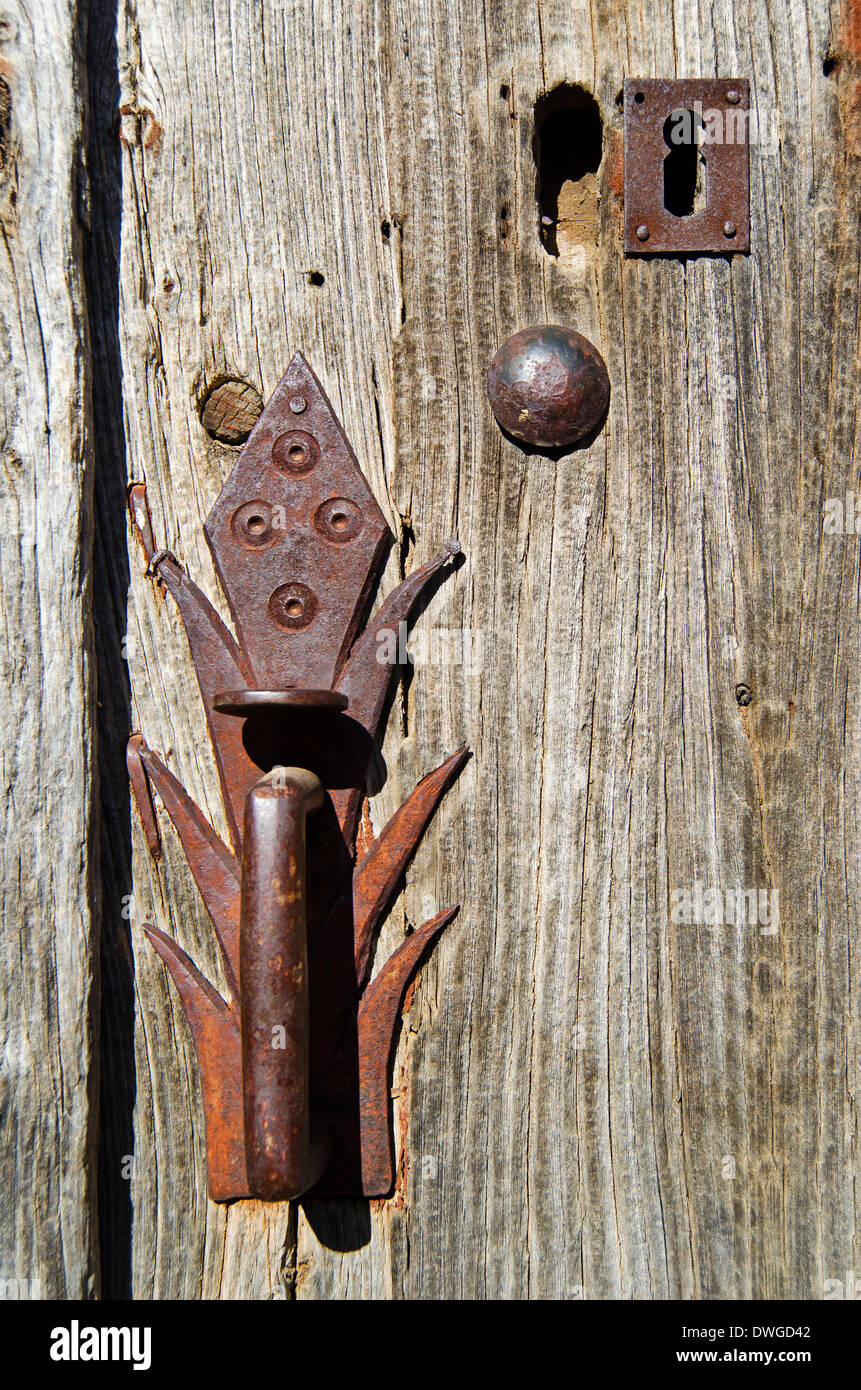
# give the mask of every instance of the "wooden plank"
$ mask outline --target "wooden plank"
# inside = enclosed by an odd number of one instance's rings
[[[120,329],[129,477],[147,476],[157,531],[223,608],[200,527],[234,456],[203,433],[197,410],[205,383],[231,372],[268,394],[296,346],[318,369],[412,567],[457,533],[468,564],[433,600],[422,625],[482,632],[483,668],[421,667],[397,700],[385,748],[390,780],[372,807],[378,826],[420,775],[465,738],[477,751],[421,851],[379,948],[382,960],[410,923],[457,899],[464,909],[421,973],[399,1051],[394,1087],[408,1164],[390,1203],[309,1203],[298,1211],[206,1205],[195,1063],[176,999],[134,932],[138,1007],[134,1287],[139,1296],[812,1298],[854,1265],[857,1053],[858,544],[823,532],[823,501],[856,489],[854,386],[857,349],[857,24],[854,7],[677,2],[656,10],[575,0],[481,7],[468,0],[258,8],[240,0],[166,10],[146,0],[118,30],[123,116]],[[752,253],[748,258],[626,259],[621,250],[621,88],[624,75],[747,75],[763,129],[779,113],[781,141],[752,150]],[[591,445],[557,460],[525,452],[501,436],[484,400],[484,372],[497,345],[516,328],[548,320],[574,325],[604,352],[613,386],[608,425]],[[131,560],[134,719],[217,823],[223,825],[193,677],[175,615],[143,578],[137,554]],[[603,158],[591,184],[563,190],[558,258],[543,247],[536,196],[534,104],[564,81],[593,93],[603,120]],[[135,827],[135,901],[214,972],[210,933],[173,840],[156,873]],[[673,905],[697,886],[778,893],[780,926],[674,922]]]
[[[0,951],[0,1112],[3,1116],[0,1237],[2,1297],[82,1298],[98,1293],[95,1200],[96,1079],[94,1014],[97,1004],[92,835],[94,686],[90,601],[92,455],[89,431],[89,373],[81,223],[86,217],[85,167],[82,156],[84,112],[78,5],[52,0],[35,7],[12,0],[0,18],[0,404],[2,463],[0,482],[0,607],[4,677],[0,687],[0,757],[5,810],[0,858],[3,930]]]

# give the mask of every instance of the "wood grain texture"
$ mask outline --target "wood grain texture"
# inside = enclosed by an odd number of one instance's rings
[[[138,1297],[349,1298],[814,1298],[856,1264],[857,1234],[859,649],[857,538],[824,532],[823,504],[860,488],[856,448],[859,9],[792,0],[679,0],[662,7],[564,1],[391,0],[254,6],[249,0],[199,0],[171,10],[143,0],[104,24],[90,59],[105,112],[118,73],[119,146],[101,130],[103,216],[115,243],[117,361],[106,439],[124,423],[108,486],[146,477],[156,532],[225,612],[200,527],[236,455],[204,434],[198,408],[207,383],[235,375],[268,396],[296,347],[319,372],[400,543],[382,588],[458,534],[468,563],[434,598],[419,626],[481,632],[484,666],[425,665],[399,691],[384,748],[390,779],[371,807],[378,828],[420,776],[465,739],[477,752],[422,846],[378,951],[382,961],[406,928],[454,900],[464,908],[423,969],[407,1015],[392,1085],[404,1159],[390,1202],[215,1207],[205,1199],[201,1104],[191,1044],[178,1002],[137,927],[144,918],[171,933],[218,982],[212,935],[171,831],[158,870],[133,825],[135,1102],[129,1286]],[[627,259],[621,250],[621,89],[624,76],[747,75],[763,129],[778,114],[780,142],[751,151],[752,253],[748,258]],[[499,434],[484,397],[484,374],[497,345],[520,326],[550,321],[577,327],[604,353],[613,386],[607,427],[590,446],[557,459],[525,452]],[[115,633],[124,631],[124,569],[132,579],[127,631],[132,719],[222,830],[213,760],[178,618],[118,542],[109,570]],[[561,82],[580,84],[596,98],[604,125],[597,212],[560,231],[558,258],[543,249],[536,198],[534,103]],[[696,886],[778,892],[780,929],[673,922],[674,895]],[[116,903],[128,869],[129,822],[118,792],[108,854]],[[107,1031],[121,1043],[132,990],[117,922],[115,1012]],[[107,1105],[130,1115],[129,1080],[119,1067]]]
[[[95,1208],[97,942],[94,927],[98,898],[91,845],[94,702],[90,600],[92,456],[89,429],[89,367],[81,222],[86,220],[86,186],[82,147],[85,109],[77,5],[47,0],[37,6],[9,2],[0,8],[0,422],[0,614],[3,679],[0,688],[1,759],[4,812],[0,864],[2,931],[0,938],[0,1107],[3,1129],[0,1181],[0,1277],[3,1297],[82,1298],[98,1292]]]

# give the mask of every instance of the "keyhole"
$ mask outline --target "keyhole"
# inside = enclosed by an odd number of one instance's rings
[[[701,114],[689,109],[677,109],[669,115],[663,126],[664,139],[670,150],[664,161],[664,206],[671,215],[681,218],[690,216],[706,207],[706,162],[700,148],[703,142],[704,126]]]

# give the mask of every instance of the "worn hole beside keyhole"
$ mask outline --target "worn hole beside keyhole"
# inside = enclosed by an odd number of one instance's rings
[[[248,520],[247,525],[249,530],[256,534],[261,533],[265,528],[265,521],[263,517],[259,515],[253,515]]]
[[[600,195],[598,173],[602,158],[603,126],[598,105],[591,93],[576,85],[561,84],[539,99],[535,107],[533,149],[537,170],[536,188],[541,242],[548,254],[557,257],[576,248],[597,246],[600,226]]]
[[[288,616],[294,618],[301,616],[303,610],[303,606],[300,600],[296,599],[290,599],[285,605],[285,611]]]
[[[688,109],[677,109],[668,116],[663,127],[664,140],[671,150],[664,160],[664,206],[668,213],[679,218],[687,217],[705,209],[707,201],[707,177],[706,164],[702,149],[704,125],[701,113]]]

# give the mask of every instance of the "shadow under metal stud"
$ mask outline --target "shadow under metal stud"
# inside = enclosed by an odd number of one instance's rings
[[[254,427],[206,523],[205,532],[231,610],[235,636],[170,552],[155,547],[144,483],[129,489],[130,512],[153,575],[171,592],[183,619],[211,737],[231,843],[224,842],[159,756],[135,733],[127,748],[129,774],[151,852],[158,858],[161,842],[152,799],[153,787],[170,817],[212,922],[223,964],[224,992],[216,991],[177,943],[152,926],[143,928],[179,992],[197,1052],[205,1111],[209,1192],[216,1202],[245,1197],[284,1201],[308,1192],[371,1197],[387,1196],[394,1184],[389,1068],[403,996],[426,948],[459,911],[450,906],[411,932],[369,983],[377,930],[435,809],[471,754],[462,747],[422,780],[374,840],[363,812],[366,792],[380,789],[376,747],[394,668],[380,658],[380,637],[405,623],[425,590],[461,550],[455,540],[401,583],[365,626],[369,602],[393,537],[326,396],[304,358],[297,354]]]
[[[488,371],[488,397],[495,416],[502,429],[518,440],[533,446],[555,448],[571,445],[593,431],[603,419],[609,402],[610,384],[605,364],[599,352],[585,337],[573,330],[553,325],[540,325],[521,330],[506,341],[497,352]]]

